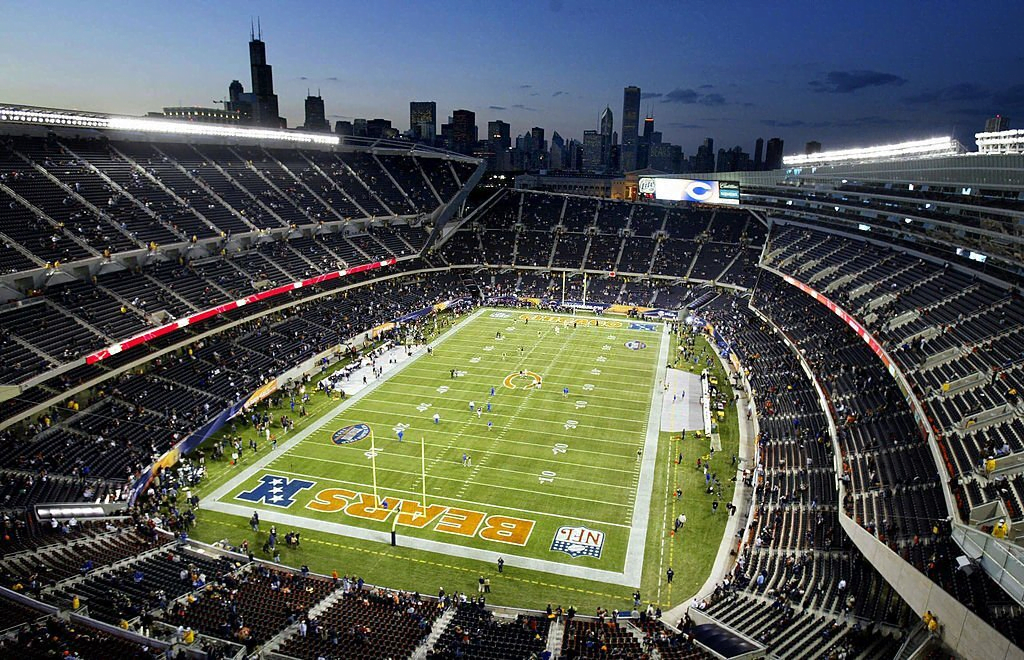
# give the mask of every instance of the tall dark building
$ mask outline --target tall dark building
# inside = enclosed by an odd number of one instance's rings
[[[592,172],[597,172],[603,169],[606,151],[605,136],[595,130],[585,130],[583,137],[583,158],[582,169]]]
[[[272,66],[267,64],[266,51],[266,46],[262,39],[261,29],[257,32],[251,30],[251,39],[249,43],[250,65],[251,70],[253,102],[253,123],[263,126],[275,128],[284,128],[286,123],[279,115],[278,97],[274,92]]]
[[[715,171],[715,163],[714,140],[708,136],[698,148],[696,155],[694,157],[693,171],[700,173],[710,173]]]
[[[432,101],[428,102],[422,102],[412,101],[410,104],[410,129],[413,139],[433,144],[436,138],[437,130],[437,121],[436,102]]]
[[[550,146],[548,162],[548,167],[553,170],[558,171],[566,169],[567,159],[568,161],[565,141],[556,130],[554,131],[550,142]]]
[[[475,113],[468,110],[460,109],[453,112],[451,124],[451,140],[450,149],[456,152],[466,154],[471,154],[476,142],[476,136]]]
[[[335,133],[339,136],[352,136],[354,133],[353,123],[351,121],[343,120],[338,120],[335,124]]]
[[[1008,117],[1004,117],[1000,115],[995,116],[986,120],[985,128],[985,132],[998,132],[1008,130],[1010,121]]]
[[[654,117],[648,116],[644,119],[643,126],[643,131],[638,141],[636,169],[643,169],[649,166],[649,154],[654,132]]]
[[[533,127],[531,130],[531,135],[533,139],[535,151],[546,151],[546,147],[545,132],[544,128],[538,127]]]
[[[768,140],[766,149],[765,162],[765,170],[781,169],[783,158],[783,139],[775,137]]]
[[[805,145],[805,155],[809,155],[819,153],[822,151],[822,144],[818,141],[808,141]]]
[[[763,166],[763,156],[764,142],[763,138],[758,138],[755,143],[754,166],[754,170],[761,170]]]
[[[611,153],[611,149],[613,144],[614,128],[614,117],[610,107],[606,106],[600,117],[600,133],[603,139],[604,145],[604,152],[601,158],[601,166],[607,170],[610,169]]]
[[[509,151],[511,147],[511,138],[510,125],[504,121],[498,120],[488,122],[488,134],[487,138],[489,143],[488,151],[492,154],[492,162],[487,163],[490,170],[497,171],[505,171],[511,168],[510,155]]]
[[[640,101],[641,91],[639,87],[630,86],[624,88],[624,92],[621,139],[622,140],[621,157],[623,171],[637,170],[638,127],[640,110]]]
[[[318,91],[318,96],[308,95],[305,101],[305,119],[303,127],[306,131],[330,132],[330,127],[329,123],[326,119],[324,102]]]

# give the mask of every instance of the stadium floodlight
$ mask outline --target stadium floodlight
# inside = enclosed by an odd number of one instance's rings
[[[953,155],[961,152],[962,148],[956,140],[950,137],[940,137],[889,145],[822,152],[811,154],[803,154],[784,157],[783,162],[785,166],[827,165],[858,161],[900,158],[915,158],[944,155]]]
[[[187,136],[201,136],[280,141],[305,144],[339,145],[341,140],[338,136],[304,132],[215,124],[120,116],[86,115],[74,113],[22,107],[0,106],[0,122],[11,122],[53,126],[67,126]]]
[[[1024,153],[1024,129],[1010,129],[1010,130],[994,132],[983,132],[975,134],[976,143],[980,153]]]
[[[114,130],[120,130],[172,134],[255,139],[260,140],[273,140],[311,144],[337,145],[341,142],[337,136],[291,131],[186,122],[166,120],[125,117],[110,117],[108,128]]]

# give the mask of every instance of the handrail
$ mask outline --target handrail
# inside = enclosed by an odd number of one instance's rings
[[[983,570],[1012,598],[1020,605],[1024,606],[1024,549],[1005,540],[998,539],[982,531],[964,524],[954,524],[952,531],[952,538],[968,557],[977,561]]]

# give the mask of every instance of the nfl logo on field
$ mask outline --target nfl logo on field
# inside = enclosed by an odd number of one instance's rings
[[[600,558],[604,542],[604,532],[589,529],[585,527],[563,526],[557,530],[552,543],[551,550],[564,552],[574,558],[585,556]]]

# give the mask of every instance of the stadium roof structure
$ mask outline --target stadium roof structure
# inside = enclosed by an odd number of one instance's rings
[[[94,112],[0,103],[0,126],[5,124],[42,127],[52,129],[86,129],[118,132],[134,136],[160,136],[176,138],[206,138],[216,140],[237,140],[307,147],[331,147],[352,146],[368,148],[396,149],[420,155],[435,153],[462,160],[477,162],[475,158],[403,140],[342,136],[298,130],[288,130],[175,120],[150,117],[135,117]]]

